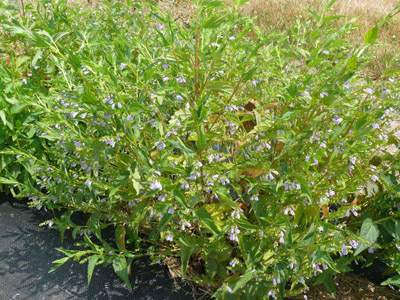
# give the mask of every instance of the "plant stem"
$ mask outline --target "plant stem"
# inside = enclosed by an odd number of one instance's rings
[[[199,62],[198,51],[199,27],[198,25],[199,21],[199,9],[197,8],[196,24],[195,43],[195,93],[196,99],[198,98],[199,94],[199,83],[198,74]]]
[[[21,8],[23,17],[25,18],[25,9],[24,0],[20,0],[21,4]]]

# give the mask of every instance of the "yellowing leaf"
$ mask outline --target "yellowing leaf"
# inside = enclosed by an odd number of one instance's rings
[[[154,160],[158,155],[158,151],[154,150],[156,151],[152,151],[151,154],[151,156]]]
[[[245,169],[242,171],[242,175],[248,176],[254,178],[256,178],[260,176],[261,174],[262,176],[263,171],[259,169]]]
[[[329,208],[327,204],[323,204],[325,205],[322,205],[323,215],[325,218],[328,216],[329,212]]]

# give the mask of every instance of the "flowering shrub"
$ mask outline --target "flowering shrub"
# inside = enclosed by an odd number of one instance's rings
[[[26,6],[21,19],[10,10],[3,14],[2,53],[10,62],[3,63],[0,75],[12,83],[2,86],[2,130],[16,135],[2,144],[2,160],[12,157],[13,165],[26,171],[15,174],[5,166],[2,179],[19,198],[28,197],[32,207],[63,211],[62,216],[45,222],[62,233],[71,228],[73,237],[82,236],[79,250],[58,249],[67,256],[55,262],[57,268],[69,259],[88,262],[88,282],[96,265],[112,264],[116,273],[129,285],[130,266],[135,257],[148,255],[155,261],[171,256],[180,258],[182,276],[201,284],[218,299],[281,297],[299,294],[313,284],[323,283],[331,293],[335,290],[334,274],[349,271],[349,264],[355,260],[367,262],[378,256],[392,261],[394,270],[400,271],[399,161],[398,154],[387,152],[387,145],[398,147],[395,122],[398,111],[399,84],[394,72],[378,83],[370,81],[360,74],[370,58],[369,46],[377,39],[379,25],[365,34],[365,44],[354,50],[346,40],[346,34],[355,28],[354,19],[336,30],[329,23],[337,17],[326,14],[333,2],[326,4],[323,14],[311,11],[315,19],[298,23],[289,36],[265,32],[250,19],[241,17],[238,7],[248,1],[236,0],[228,8],[222,1],[206,0],[196,2],[196,12],[187,23],[164,13],[153,3],[129,1],[102,2],[93,10],[66,6],[65,1],[38,1],[37,7]],[[84,212],[90,217],[84,226],[70,220],[76,212]],[[115,242],[106,240],[101,236],[104,228],[114,228]],[[388,284],[399,284],[399,278],[394,276]],[[12,119],[18,127],[9,126]]]

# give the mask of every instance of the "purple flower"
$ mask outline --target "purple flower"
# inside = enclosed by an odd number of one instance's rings
[[[378,181],[379,179],[380,178],[375,175],[372,175],[371,177],[374,182]]]
[[[133,119],[132,115],[128,115],[126,118],[127,121],[132,121]]]
[[[126,68],[127,66],[127,64],[126,63],[122,63],[121,62],[120,67],[121,70]]]
[[[176,81],[179,83],[185,83],[186,82],[185,78],[181,75],[176,77]]]
[[[115,146],[115,141],[112,139],[107,139],[103,141],[108,145],[110,145],[113,149]]]
[[[375,93],[375,89],[373,88],[367,88],[363,90],[365,91],[363,92],[365,92],[369,94],[374,94]]]
[[[168,210],[169,215],[170,214],[174,214],[174,208],[172,207],[171,206]]]
[[[377,123],[373,123],[371,124],[374,129],[377,129],[381,126]]]
[[[350,244],[354,250],[355,249],[356,249],[359,243],[358,241],[352,240],[351,239]]]
[[[92,181],[88,179],[85,181],[85,186],[86,184],[89,188],[91,186],[92,182]]]
[[[312,166],[317,165],[318,164],[318,160],[315,158],[312,159],[315,161],[311,164],[309,165]]]
[[[172,233],[168,233],[167,237],[166,238],[167,241],[171,241],[172,243],[173,239],[173,234]]]
[[[231,227],[230,232],[228,235],[230,240],[238,242],[238,236],[237,236],[240,232],[240,231],[236,225],[232,226],[234,227]]]
[[[340,256],[344,256],[348,254],[348,252],[347,248],[345,244],[342,244],[342,248],[340,252],[339,251]]]
[[[240,219],[240,210],[238,209],[236,209],[231,213],[231,217],[238,219]]]
[[[155,144],[157,151],[161,151],[161,150],[165,149],[166,145],[164,142],[156,142]]]
[[[231,260],[229,264],[230,266],[235,267],[235,265],[239,262],[238,259],[234,258],[236,259]]]
[[[153,181],[150,185],[149,187],[151,190],[155,190],[157,189],[161,191],[162,190],[162,186],[160,182],[156,180],[157,181]]]
[[[333,123],[334,123],[338,125],[339,124],[344,120],[340,117],[338,116],[336,116],[332,119]]]
[[[181,186],[182,189],[188,190],[190,186],[189,186],[188,182],[184,182]]]
[[[320,97],[323,98],[329,95],[327,92],[322,92],[321,94],[320,92]]]

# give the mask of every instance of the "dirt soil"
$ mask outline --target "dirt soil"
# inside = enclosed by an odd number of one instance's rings
[[[336,276],[337,290],[336,295],[332,295],[327,292],[323,285],[314,286],[305,294],[294,297],[288,298],[288,300],[334,300],[400,300],[400,292],[395,291],[381,286],[376,285],[366,279],[357,276],[352,274],[341,274]]]

